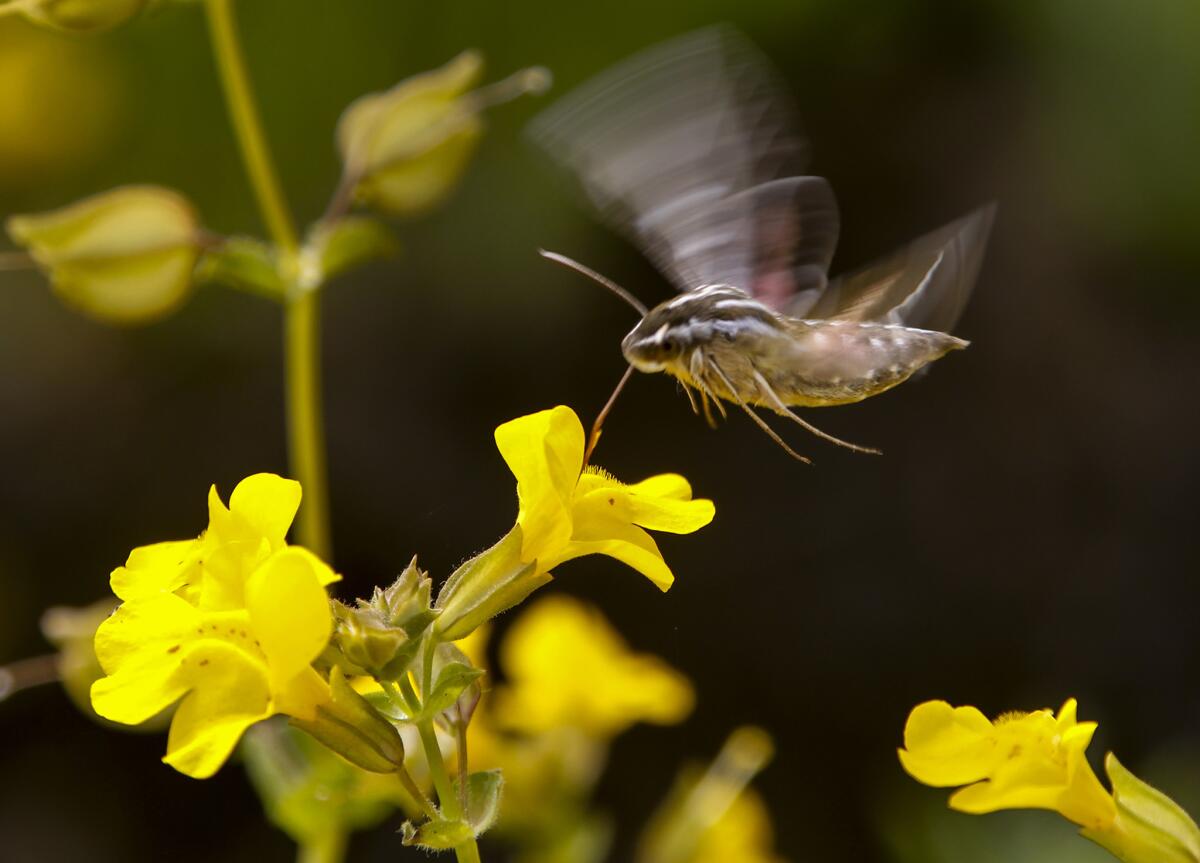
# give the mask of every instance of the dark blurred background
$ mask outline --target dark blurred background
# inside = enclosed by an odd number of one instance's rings
[[[860,264],[993,198],[1000,209],[979,285],[957,333],[973,342],[926,377],[866,403],[808,415],[830,433],[884,449],[883,458],[859,456],[784,429],[815,466],[795,464],[741,416],[710,432],[667,378],[637,376],[613,413],[596,460],[625,479],[677,469],[718,504],[715,524],[693,537],[661,541],[679,580],[667,596],[605,558],[569,563],[551,588],[595,600],[636,647],[661,654],[696,680],[699,709],[682,729],[639,728],[619,740],[599,797],[623,826],[618,861],[683,758],[711,755],[734,724],[759,722],[777,737],[779,756],[759,782],[775,816],[780,851],[797,862],[985,859],[902,847],[934,824],[1010,842],[1015,821],[942,814],[944,795],[906,780],[894,756],[908,709],[929,697],[977,705],[990,714],[1081,699],[1081,718],[1101,721],[1093,762],[1109,747],[1181,797],[1199,780],[1172,753],[1200,738],[1196,511],[1200,297],[1200,6],[1186,2],[930,0],[441,4],[244,0],[237,5],[265,120],[294,211],[304,223],[318,216],[339,173],[331,130],[346,103],[475,46],[485,53],[493,79],[535,62],[554,70],[557,94],[638,48],[710,22],[733,21],[778,64],[796,97],[814,148],[813,171],[831,178],[844,218],[835,271]],[[539,245],[577,257],[655,303],[670,290],[634,249],[598,225],[521,134],[546,97],[495,109],[479,156],[455,196],[428,218],[400,225],[402,257],[339,280],[324,296],[326,394],[336,556],[344,599],[391,579],[416,551],[437,576],[508,529],[516,508],[512,482],[490,439],[496,423],[562,402],[591,417],[623,369],[618,340],[635,321],[610,295],[535,256]],[[36,622],[46,606],[92,602],[133,545],[194,534],[205,524],[204,493],[259,470],[285,472],[278,308],[244,295],[206,287],[176,316],[141,329],[109,329],[64,308],[34,273],[3,274],[0,295],[0,662],[47,651]],[[168,7],[98,39],[79,41],[0,21],[0,215],[51,208],[120,183],[153,182],[183,189],[214,231],[262,233],[218,92],[199,6]],[[15,860],[194,860],[290,860],[290,843],[267,826],[239,769],[194,782],[161,765],[162,735],[113,734],[85,720],[54,686],[0,704],[0,858]],[[385,829],[354,844],[362,859],[408,859]],[[1070,842],[1071,826],[1046,816],[1046,831]],[[1035,860],[1017,847],[999,860]]]

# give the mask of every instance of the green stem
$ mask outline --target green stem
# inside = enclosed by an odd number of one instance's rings
[[[206,0],[211,37],[228,108],[242,155],[259,207],[271,236],[285,254],[294,255],[299,247],[298,236],[277,177],[258,114],[253,92],[240,47],[231,0]]]
[[[293,472],[302,485],[305,503],[299,512],[297,533],[300,543],[325,560],[331,559],[324,429],[319,360],[319,292],[307,291],[288,298],[285,310],[285,379],[289,452]]]
[[[297,857],[297,863],[340,863],[344,860],[347,843],[345,834],[339,831],[331,831],[312,841],[302,843],[299,847]]]
[[[418,731],[442,812],[442,816],[448,820],[463,820],[465,813],[464,809],[454,791],[436,735],[432,721],[427,718],[416,723]],[[473,837],[454,848],[458,863],[481,863],[477,843]],[[419,705],[419,698],[407,675],[398,681],[405,702],[413,706]]]
[[[291,472],[304,488],[304,501],[297,528],[297,541],[328,561],[331,551],[319,360],[319,296],[315,290],[303,290],[293,285],[285,306],[284,358],[288,437]],[[228,109],[248,175],[265,225],[281,255],[281,268],[293,284],[297,279],[299,239],[265,138],[239,42],[231,0],[206,0],[212,43]]]

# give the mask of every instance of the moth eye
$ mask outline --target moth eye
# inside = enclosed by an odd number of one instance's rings
[[[674,350],[675,345],[674,340],[669,338],[664,338],[661,342],[661,346],[664,352],[670,352]]]

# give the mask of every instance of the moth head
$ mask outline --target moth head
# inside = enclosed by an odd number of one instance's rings
[[[626,360],[639,371],[648,372],[662,371],[670,364],[679,360],[684,351],[692,347],[686,326],[669,320],[660,308],[648,313],[622,341],[622,352]]]

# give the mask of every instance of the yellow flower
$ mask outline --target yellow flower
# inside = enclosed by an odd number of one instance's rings
[[[35,262],[48,272],[54,288],[66,302],[101,320],[118,323],[142,322],[164,314],[180,304],[192,287],[192,273],[199,252],[200,230],[195,211],[186,199],[171,190],[152,186],[127,186],[105,192],[48,213],[14,216],[6,224],[13,241],[28,248]]]
[[[494,693],[494,716],[503,726],[537,734],[564,727],[580,729],[595,737],[612,737],[638,721],[668,725],[682,721],[692,710],[695,695],[688,680],[655,656],[633,653],[599,612],[567,596],[551,596],[535,604],[514,623],[501,646],[500,660],[508,683]]]
[[[781,863],[781,858],[773,852],[774,833],[769,812],[761,796],[750,788],[746,788],[733,801],[726,812],[714,823],[700,834],[694,854],[688,859],[688,863]]]
[[[584,430],[576,414],[569,407],[561,406],[506,422],[495,431],[496,445],[516,478],[519,502],[518,524],[522,531],[522,560],[536,563],[538,572],[549,572],[563,562],[588,554],[607,554],[638,570],[665,592],[675,579],[653,539],[643,528],[678,534],[692,533],[712,521],[715,510],[711,501],[691,498],[691,488],[684,476],[663,473],[627,486],[596,467],[583,468]]]
[[[210,528],[197,540],[159,543],[133,550],[125,566],[113,571],[110,585],[124,604],[96,631],[96,654],[107,676],[92,685],[92,705],[103,718],[135,725],[180,700],[170,728],[165,762],[198,779],[210,776],[222,765],[247,727],[278,712],[313,720],[317,706],[329,702],[328,684],[310,665],[325,648],[332,630],[332,615],[324,586],[340,578],[328,566],[303,548],[286,546],[285,535],[300,503],[300,484],[271,474],[256,474],[237,484],[227,509],[213,488],[209,494]]]
[[[954,707],[943,701],[930,701],[915,707],[905,726],[905,748],[898,750],[903,767],[918,781],[936,787],[967,786],[950,797],[951,808],[975,814],[1013,808],[1038,808],[1055,810],[1073,822],[1092,830],[1103,830],[1113,822],[1117,811],[1111,794],[1102,787],[1084,754],[1097,724],[1076,722],[1076,700],[1067,700],[1056,718],[1051,710],[1005,714],[992,723],[974,706]]]

